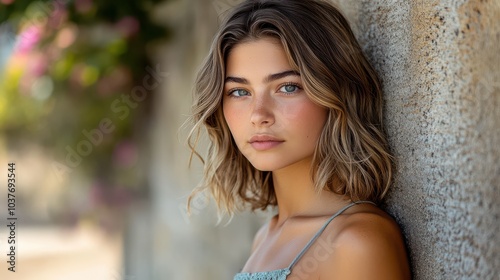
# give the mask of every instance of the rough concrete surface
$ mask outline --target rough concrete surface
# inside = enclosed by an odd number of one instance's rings
[[[411,256],[414,279],[500,279],[500,146],[500,1],[392,1],[370,0],[366,1],[342,1],[338,4],[343,8],[354,26],[358,37],[371,61],[379,72],[384,84],[386,104],[385,118],[391,146],[399,162],[396,180],[385,207],[400,223],[404,230]]]

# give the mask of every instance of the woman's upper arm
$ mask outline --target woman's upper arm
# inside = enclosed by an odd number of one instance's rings
[[[392,219],[371,214],[367,214],[353,222],[340,232],[334,245],[335,251],[331,258],[328,258],[325,264],[321,266],[320,279],[379,280],[404,280],[411,279],[409,265],[402,235],[398,226]]]

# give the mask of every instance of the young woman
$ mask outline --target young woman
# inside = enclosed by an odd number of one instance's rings
[[[221,213],[233,214],[249,206],[252,211],[270,206],[278,208],[278,213],[256,233],[250,257],[241,271],[233,279],[310,279],[369,280],[410,279],[410,270],[403,240],[399,227],[392,218],[377,206],[387,192],[393,171],[393,164],[384,133],[382,111],[383,103],[380,83],[375,72],[363,54],[345,18],[329,2],[317,0],[257,0],[244,2],[232,10],[216,35],[211,50],[197,77],[193,110],[195,126],[189,140],[193,153],[201,157],[195,150],[201,129],[205,128],[210,139],[210,146],[204,164],[204,178],[201,185],[189,196],[188,205],[195,193],[208,189],[215,199]]]

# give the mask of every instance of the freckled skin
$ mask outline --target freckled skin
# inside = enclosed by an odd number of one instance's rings
[[[301,161],[311,159],[318,139],[327,118],[327,110],[311,101],[307,96],[300,76],[292,75],[267,83],[263,81],[266,76],[292,69],[287,59],[283,48],[278,40],[267,38],[257,40],[236,45],[229,54],[227,62],[227,76],[244,78],[248,80],[248,84],[229,82],[225,84],[223,103],[224,116],[239,149],[255,168],[265,171],[274,171],[286,168]],[[271,135],[285,142],[272,149],[261,151],[254,149],[248,142],[251,137],[256,134],[262,134]],[[243,90],[236,93],[228,94],[234,88]],[[301,88],[286,85],[286,83],[295,83]],[[234,96],[240,94],[244,92],[244,96]]]

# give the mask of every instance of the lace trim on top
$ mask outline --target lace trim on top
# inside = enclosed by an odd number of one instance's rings
[[[292,271],[288,268],[285,268],[281,269],[263,272],[252,272],[254,273],[245,272],[237,273],[234,278],[233,280],[285,280],[287,277],[291,272]]]

